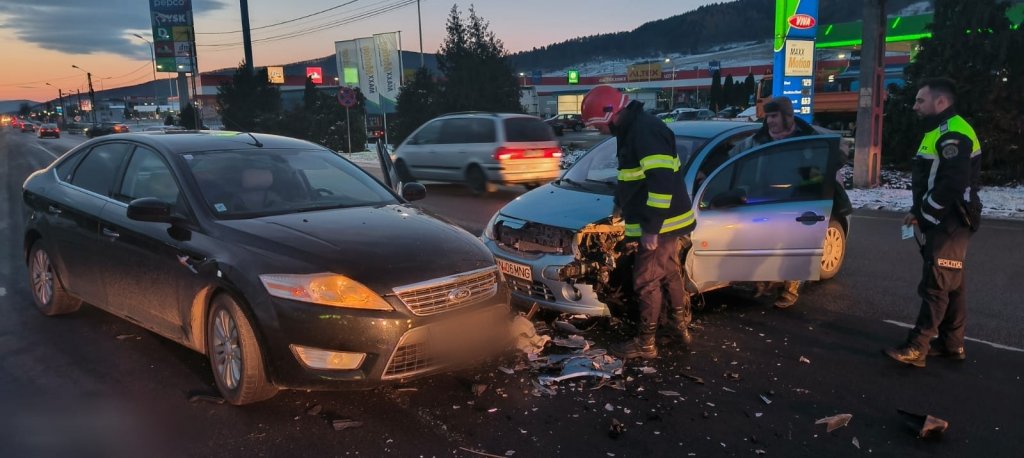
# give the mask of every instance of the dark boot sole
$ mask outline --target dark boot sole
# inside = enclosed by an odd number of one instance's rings
[[[938,357],[948,359],[954,361],[962,361],[966,360],[966,353],[949,353],[941,351],[933,350],[928,351],[928,357]]]

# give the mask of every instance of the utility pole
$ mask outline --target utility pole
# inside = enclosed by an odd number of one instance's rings
[[[61,108],[62,119],[62,123],[61,128],[66,122],[66,108],[64,102],[62,91],[59,87],[58,89],[59,101]],[[57,87],[46,81],[45,84],[52,87]]]
[[[883,118],[882,98],[884,94],[884,73],[885,39],[887,24],[885,12],[885,0],[864,0],[863,37],[859,83],[858,110],[856,124],[854,168],[854,186],[858,188],[874,188],[880,185],[880,159]]]
[[[249,75],[254,75],[254,70],[251,37],[248,10],[248,0],[240,0],[241,15],[243,39],[244,55],[246,70]]]
[[[140,35],[132,33],[132,35],[144,41],[150,45],[151,50],[151,54],[153,66],[153,82],[154,104],[159,107],[158,90],[157,86],[156,70],[155,49],[155,45]]]
[[[417,0],[417,13],[419,32],[420,58],[421,56],[421,67],[425,67],[425,58],[423,48],[422,24],[420,8],[420,0]]]
[[[91,114],[92,122],[95,123],[97,122],[96,113],[97,106],[95,100],[95,93],[93,87],[91,76],[91,72],[89,72],[73,64],[72,67],[84,72],[87,74],[88,89],[88,93],[91,106]]]

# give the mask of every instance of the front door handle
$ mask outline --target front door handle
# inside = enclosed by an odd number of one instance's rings
[[[49,205],[47,210],[49,213],[58,215],[62,213],[61,209],[55,205]]]
[[[105,236],[113,238],[117,238],[121,235],[118,232],[112,229],[108,228],[103,228],[101,233]]]
[[[812,224],[816,222],[820,222],[825,220],[825,216],[817,214],[813,212],[805,212],[800,216],[794,219],[798,222]]]

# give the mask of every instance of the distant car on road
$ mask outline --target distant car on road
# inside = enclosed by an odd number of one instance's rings
[[[20,129],[22,133],[29,132],[35,132],[37,125],[30,121],[23,121],[20,125]]]
[[[127,133],[130,131],[128,126],[122,123],[112,122],[102,122],[104,123],[93,124],[85,129],[84,133],[87,138],[92,138],[100,136],[118,133]]]
[[[571,130],[575,132],[578,132],[585,128],[585,125],[580,114],[560,114],[553,117],[546,119],[545,122],[552,127],[556,134],[560,136],[563,135],[565,130]]]
[[[443,371],[481,357],[505,344],[509,296],[489,252],[475,235],[425,214],[407,202],[426,197],[422,184],[405,183],[399,196],[357,166],[324,147],[306,141],[264,134],[212,132],[118,134],[85,142],[24,181],[24,200],[28,215],[22,236],[35,306],[47,316],[72,313],[86,302],[208,356],[217,389],[230,404],[246,404],[269,398],[280,389],[371,388]]]
[[[52,123],[47,123],[41,125],[38,130],[38,138],[51,137],[56,138],[60,138],[60,129],[56,124]]]
[[[730,106],[723,109],[716,113],[716,117],[726,119],[731,119],[736,117],[738,113],[740,113],[744,109],[739,107],[734,106]]]

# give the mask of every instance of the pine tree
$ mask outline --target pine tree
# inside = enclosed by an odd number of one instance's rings
[[[279,90],[269,84],[266,69],[262,69],[253,74],[249,73],[243,64],[234,73],[231,81],[221,84],[218,90],[216,106],[225,129],[250,132],[272,132],[276,129],[280,119],[282,105]]]
[[[735,101],[738,97],[738,93],[740,89],[735,83],[731,74],[728,74],[725,79],[723,89],[723,98],[722,107],[723,109],[729,106],[736,105]]]
[[[519,81],[507,60],[507,54],[502,43],[489,28],[489,23],[475,13],[471,6],[469,20],[464,22],[457,5],[453,5],[446,25],[447,35],[441,47],[438,59],[438,67],[444,75],[441,92],[445,95],[439,99],[441,112],[476,110],[510,112],[521,112],[522,108],[519,101],[520,95]]]
[[[747,107],[753,104],[750,101],[750,97],[756,93],[757,87],[754,77],[752,73],[748,73],[748,74],[743,84],[744,92],[744,96],[739,106],[743,107]]]
[[[919,84],[925,77],[951,77],[958,86],[957,111],[971,123],[982,143],[983,169],[992,180],[1024,179],[1024,159],[1021,149],[1024,130],[1024,59],[1020,51],[1024,45],[1023,30],[1011,28],[1005,13],[1007,4],[997,0],[976,0],[969,2],[953,0],[936,0],[932,36],[921,40],[919,50],[914,60],[905,69],[906,84],[901,88],[891,88],[892,93],[887,102],[883,136],[884,143],[883,156],[886,160],[904,165],[915,155],[921,136],[920,124],[912,110]]]
[[[719,70],[714,70],[712,77],[712,82],[709,97],[709,109],[716,112],[719,111],[719,107],[722,102],[723,93],[721,76]]]
[[[414,76],[403,85],[397,98],[397,112],[393,126],[393,135],[391,141],[397,144],[403,141],[416,129],[426,122],[440,114],[439,89],[432,76],[425,67],[421,67],[415,72]]]

